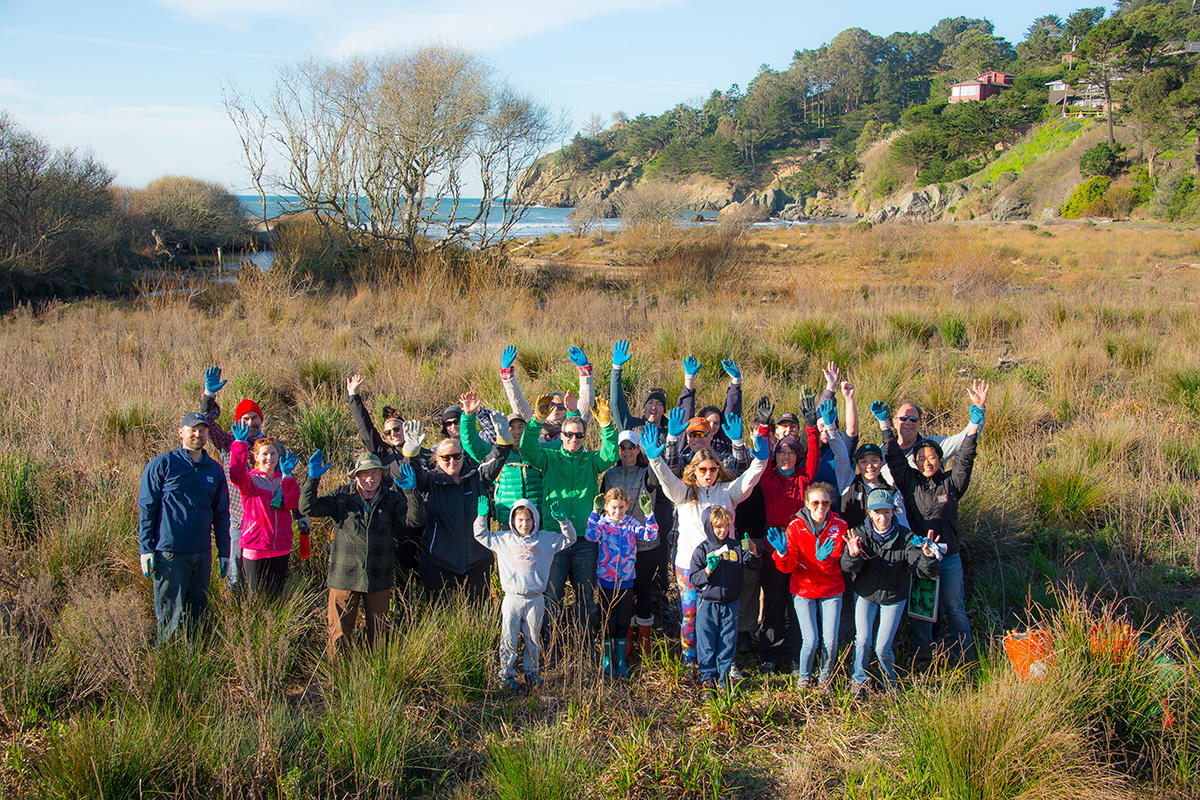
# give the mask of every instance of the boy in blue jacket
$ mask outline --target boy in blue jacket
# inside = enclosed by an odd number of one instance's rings
[[[699,673],[705,693],[710,696],[716,690],[718,679],[724,687],[728,684],[737,644],[739,601],[743,586],[743,568],[758,569],[759,561],[756,546],[748,537],[740,545],[732,530],[732,514],[722,506],[711,506],[702,513],[707,538],[693,551],[689,580],[696,589],[698,598],[696,629]]]

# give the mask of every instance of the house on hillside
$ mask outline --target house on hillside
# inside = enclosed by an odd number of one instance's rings
[[[985,100],[990,97],[1001,93],[1004,89],[1011,88],[1013,81],[1013,76],[997,71],[989,71],[979,76],[975,79],[954,84],[950,88],[950,95],[949,102],[953,103]]]
[[[1045,83],[1048,88],[1048,102],[1053,106],[1061,106],[1063,116],[1094,116],[1103,117],[1109,112],[1104,97],[1103,88],[1096,84],[1087,83],[1072,86],[1062,79]]]

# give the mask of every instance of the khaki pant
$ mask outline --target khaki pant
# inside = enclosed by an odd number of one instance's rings
[[[358,611],[361,602],[365,618],[365,634],[367,645],[372,646],[383,623],[388,610],[391,591],[387,589],[374,592],[364,592],[330,589],[327,610],[329,636],[326,655],[331,661],[338,652],[345,649],[356,627]]]

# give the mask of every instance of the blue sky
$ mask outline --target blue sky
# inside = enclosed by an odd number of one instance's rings
[[[701,0],[610,0],[602,3],[577,0],[442,0],[438,2],[339,0],[139,0],[131,2],[68,2],[64,0],[0,0],[0,109],[54,145],[88,149],[117,173],[117,182],[137,188],[164,174],[183,174],[220,182],[239,192],[247,185],[236,136],[220,104],[222,85],[231,84],[250,94],[266,96],[278,66],[311,57],[335,59],[358,53],[400,51],[435,42],[461,46],[484,57],[517,88],[566,113],[574,132],[592,115],[658,113],[682,101],[700,101],[714,88],[748,84],[762,63],[783,69],[795,50],[819,46],[847,27],[859,26],[883,37],[896,30],[924,31],[945,16],[979,16],[977,9],[960,2],[901,3],[897,1],[736,3]],[[1014,45],[1034,18],[1046,13],[1069,14],[1076,5],[1055,7],[1031,0],[1012,0],[986,15]]]

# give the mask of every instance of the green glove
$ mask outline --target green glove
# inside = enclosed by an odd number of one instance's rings
[[[566,519],[566,516],[562,509],[561,505],[558,500],[555,500],[550,503],[549,512],[552,518],[557,521],[561,522]]]
[[[481,495],[478,500],[477,505],[477,515],[481,517],[487,517],[489,513],[490,509],[489,501],[486,495]]]
[[[720,557],[714,553],[709,553],[706,558],[706,567],[709,572],[714,571],[720,559]]]
[[[652,513],[654,504],[654,498],[650,493],[643,491],[639,497],[638,503],[644,517],[648,517]]]
[[[604,511],[605,503],[604,495],[600,494],[595,497],[593,504],[593,511],[599,515],[603,515]]]

